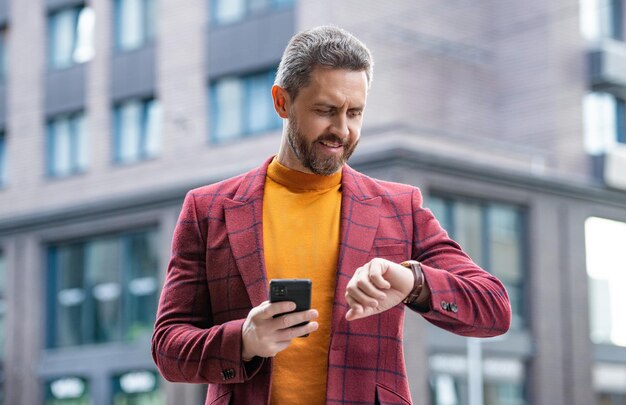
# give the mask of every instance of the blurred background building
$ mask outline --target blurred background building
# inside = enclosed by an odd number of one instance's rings
[[[626,81],[625,5],[623,0],[397,0],[0,0],[0,403],[13,405],[202,404],[205,386],[166,383],[159,376],[149,354],[149,340],[169,254],[171,236],[186,190],[244,172],[277,151],[282,124],[273,111],[269,90],[283,49],[294,32],[320,24],[336,24],[353,32],[372,49],[376,64],[361,143],[350,165],[374,177],[413,184],[422,188],[427,205],[474,259],[507,284],[514,313],[512,331],[500,338],[480,341],[464,339],[436,329],[411,313],[406,320],[406,354],[414,403],[440,405],[558,405],[625,405],[626,397]]]

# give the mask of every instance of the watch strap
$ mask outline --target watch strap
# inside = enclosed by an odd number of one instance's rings
[[[403,301],[404,304],[413,304],[416,302],[422,291],[423,285],[423,279],[424,281],[421,265],[418,261],[412,260],[408,260],[399,264],[409,269],[413,272],[414,278],[414,282],[413,287],[411,291],[408,295]]]

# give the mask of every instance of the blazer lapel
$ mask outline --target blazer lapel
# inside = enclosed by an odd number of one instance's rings
[[[225,222],[231,249],[238,269],[244,283],[253,308],[267,299],[268,293],[264,258],[262,217],[263,213],[263,195],[267,166],[272,159],[268,159],[263,166],[246,174],[243,179],[235,196],[224,201],[225,217]]]
[[[347,284],[353,275],[355,270],[367,262],[371,254],[376,233],[379,225],[381,197],[367,195],[360,183],[360,174],[345,165],[342,177],[342,196],[340,246],[338,264],[337,283],[335,291],[333,310],[332,331],[334,331],[337,325],[344,320],[347,307],[344,296]]]

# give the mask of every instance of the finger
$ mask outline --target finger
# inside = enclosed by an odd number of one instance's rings
[[[391,287],[391,285],[383,276],[381,271],[371,270],[373,271],[370,271],[369,279],[374,286],[378,289],[387,290]]]
[[[267,303],[267,304],[263,309],[263,318],[268,319],[272,318],[276,315],[291,312],[296,309],[296,304],[291,301],[286,301],[271,303],[266,301],[260,305],[260,307]]]
[[[379,259],[373,259],[368,265],[369,280],[376,288],[381,289],[390,289],[391,285],[383,276],[384,271],[385,272],[387,264]]]
[[[373,282],[377,274],[380,274],[380,269],[375,265],[369,262],[369,264],[360,269],[359,273],[356,278],[356,287],[369,297],[375,300],[380,300],[385,298],[385,294],[381,291],[378,288]],[[383,280],[383,285],[388,285],[388,283]]]
[[[307,335],[316,331],[319,327],[319,322],[312,321],[305,325],[292,327],[280,330],[276,336],[277,342],[283,343],[292,339]]]
[[[366,306],[376,307],[378,304],[378,300],[381,300],[385,298],[385,295],[379,290],[369,281],[357,280],[355,285],[347,288],[347,292],[349,296],[360,304]]]
[[[297,312],[283,315],[277,318],[276,319],[276,329],[287,329],[304,322],[308,322],[318,317],[318,311],[314,309],[309,310]]]
[[[364,307],[347,294],[346,295],[346,300],[350,308],[348,311],[346,318],[350,320],[348,316],[353,317],[357,314],[359,314],[359,315],[364,313]]]

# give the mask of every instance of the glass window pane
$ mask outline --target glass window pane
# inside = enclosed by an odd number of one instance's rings
[[[65,176],[71,173],[71,139],[72,137],[69,119],[66,117],[65,117],[54,120],[51,124],[50,131],[51,141],[51,173],[56,176]]]
[[[607,343],[626,347],[626,319],[620,309],[626,308],[626,270],[626,252],[623,245],[626,238],[626,223],[597,217],[590,217],[585,222],[585,239],[587,272],[589,283],[589,296],[591,331],[591,339],[596,343]]]
[[[159,380],[157,374],[152,371],[139,370],[126,373],[113,379],[113,388],[114,394],[113,405],[163,405],[165,401],[164,393],[162,389],[159,385]]]
[[[87,246],[86,257],[86,265],[91,289],[91,293],[94,300],[92,317],[94,325],[95,342],[103,342],[119,340],[119,335],[121,327],[120,318],[120,297],[121,293],[120,274],[120,247],[116,237],[91,241]]]
[[[51,31],[51,62],[53,67],[58,68],[68,67],[72,64],[76,30],[77,9],[65,9],[51,15],[50,19]]]
[[[5,299],[6,289],[6,264],[4,254],[0,251],[0,361],[4,360],[5,354],[6,330],[5,318],[6,320],[6,310],[7,304]]]
[[[227,24],[239,20],[243,18],[245,14],[246,0],[215,0],[214,3],[215,5],[213,10],[215,14],[214,20],[221,24]]]
[[[95,53],[94,43],[95,13],[91,7],[83,7],[78,14],[76,47],[73,52],[73,61],[77,63],[83,63],[92,59]]]
[[[250,11],[251,14],[262,10],[267,8],[269,5],[269,1],[271,0],[248,0],[248,7]]]
[[[270,81],[267,73],[252,76],[247,80],[248,92],[248,97],[246,97],[246,108],[245,110],[248,115],[248,125],[247,132],[251,133],[263,131],[270,129],[274,126],[276,122],[274,118],[276,114],[273,107],[273,100],[271,96],[271,87],[273,83]]]
[[[489,270],[501,280],[505,283],[514,284],[519,284],[522,279],[522,273],[521,268],[522,262],[521,241],[522,233],[520,217],[518,210],[513,207],[501,205],[490,205],[488,212],[490,255],[490,263]]]
[[[146,116],[145,121],[145,133],[144,137],[145,139],[143,147],[145,156],[153,157],[159,154],[161,147],[161,129],[162,119],[160,103],[156,100],[153,99],[145,103]]]
[[[617,142],[622,143],[626,143],[626,101],[622,99],[616,98],[616,124]]]
[[[119,48],[123,50],[129,50],[136,49],[142,46],[144,39],[143,34],[145,30],[144,23],[144,0],[118,0],[117,4],[119,8],[119,20],[118,24]]]
[[[449,227],[447,221],[446,205],[445,201],[441,198],[434,196],[430,196],[427,202],[426,207],[430,209],[435,217],[439,222],[442,227],[447,230]]]
[[[482,234],[482,210],[480,205],[476,203],[464,202],[455,202],[453,209],[453,220],[454,238],[461,246],[466,253],[480,266],[484,266],[483,253],[483,247],[482,243],[485,235]]]
[[[7,28],[0,30],[0,81],[5,80],[6,74],[6,70],[8,65],[7,60]]]
[[[6,155],[6,136],[4,132],[0,132],[0,187],[6,183],[7,177],[6,169],[7,165],[6,160],[7,160]]]
[[[92,238],[76,243],[50,246],[50,271],[55,277],[51,282],[52,301],[56,303],[56,307],[50,311],[49,321],[53,323],[49,330],[54,332],[50,342],[52,347],[74,346],[83,344],[148,338],[152,330],[158,297],[158,262],[159,242],[157,230],[153,229],[104,237]]]
[[[156,12],[156,0],[144,0],[144,43],[146,40],[154,38],[155,34]]]
[[[72,119],[73,126],[74,140],[75,144],[73,148],[75,155],[73,159],[73,165],[75,170],[79,171],[83,171],[87,169],[89,157],[89,143],[88,128],[86,122],[85,114],[79,114]]]
[[[49,382],[46,384],[45,405],[90,405],[91,401],[89,393],[89,387],[86,379],[77,377],[64,377]]]
[[[141,135],[141,127],[142,107],[141,102],[137,100],[133,100],[125,103],[118,107],[116,116],[119,121],[116,126],[118,132],[117,137],[117,156],[120,161],[125,162],[132,162],[138,160],[139,156],[139,146]]]
[[[146,337],[151,334],[156,313],[158,281],[158,239],[156,230],[129,235],[126,239],[125,246],[124,271],[127,284],[126,306],[124,310],[127,321],[126,340],[135,340],[141,337]]]
[[[57,290],[56,294],[57,314],[57,323],[56,328],[57,334],[54,338],[55,346],[61,347],[81,344],[86,342],[85,329],[85,320],[83,315],[85,308],[85,291],[86,285],[84,263],[84,250],[82,245],[77,244],[63,246],[56,249],[56,262],[54,266],[57,270]]]
[[[229,78],[218,81],[214,86],[214,93],[212,109],[213,113],[211,118],[214,120],[215,136],[218,140],[226,140],[236,138],[242,134],[243,126],[242,127],[243,117],[243,85],[240,79],[236,78]]]
[[[603,153],[615,143],[617,138],[616,133],[616,113],[617,109],[616,104],[616,100],[614,96],[606,93],[594,92],[586,95],[583,100],[583,105],[584,143],[585,149],[589,154],[596,155]]]

